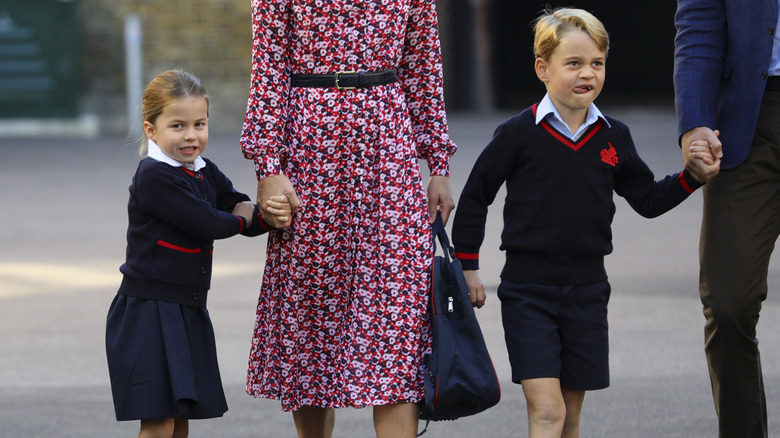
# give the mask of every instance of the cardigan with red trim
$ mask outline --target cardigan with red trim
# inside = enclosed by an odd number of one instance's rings
[[[206,166],[196,173],[181,167],[174,167],[150,158],[141,160],[129,190],[126,262],[119,269],[124,275],[119,294],[205,307],[206,292],[210,287],[212,264],[213,240],[237,235],[256,236],[266,232],[271,228],[262,222],[256,206],[252,223],[247,229],[245,219],[231,213],[237,203],[251,200],[248,196],[235,190],[230,180],[209,160],[205,158]]]
[[[487,212],[501,186],[507,184],[500,249],[506,252],[506,261],[500,277],[504,280],[525,283],[561,285],[585,284],[607,280],[603,257],[613,252],[611,224],[615,211],[613,192],[625,198],[634,210],[644,217],[656,217],[675,207],[701,185],[686,171],[656,181],[652,172],[639,157],[627,126],[618,120],[605,116],[609,126],[600,120],[588,129],[578,142],[572,141],[559,133],[546,122],[535,124],[535,105],[501,124],[475,163],[460,197],[453,224],[453,238],[456,254],[465,270],[479,269],[479,250],[483,242]]]

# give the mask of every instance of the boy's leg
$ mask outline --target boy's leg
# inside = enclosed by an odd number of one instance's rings
[[[332,436],[335,423],[335,410],[311,406],[305,406],[292,413],[294,421],[299,438],[331,438]]]
[[[536,378],[521,381],[527,404],[529,434],[529,438],[545,438],[549,437],[560,438],[562,433],[567,415],[565,403],[559,379],[555,378]]]
[[[578,438],[579,436],[580,415],[584,401],[585,391],[581,390],[573,390],[565,388],[562,388],[562,394],[566,409],[566,415],[561,436],[563,438]]]

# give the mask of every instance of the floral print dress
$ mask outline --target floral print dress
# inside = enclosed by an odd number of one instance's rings
[[[291,180],[302,204],[290,228],[269,233],[268,251],[250,354],[246,392],[256,397],[280,399],[283,410],[296,410],[303,406],[341,408],[419,401],[423,397],[420,364],[431,340],[426,311],[432,253],[429,219],[418,159],[426,160],[432,175],[449,175],[449,160],[456,148],[449,138],[443,100],[441,59],[434,0],[253,0],[253,65],[250,95],[240,144],[246,157],[254,160],[258,178],[282,173]],[[397,68],[398,83],[354,90],[327,88],[292,88],[289,84],[292,73],[332,74],[339,71],[379,71]]]

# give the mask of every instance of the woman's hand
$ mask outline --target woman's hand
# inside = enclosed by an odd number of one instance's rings
[[[450,178],[446,176],[434,175],[430,177],[427,188],[427,201],[431,224],[436,220],[437,211],[441,213],[443,222],[446,226],[450,214],[455,206],[452,196],[452,191],[450,183]]]

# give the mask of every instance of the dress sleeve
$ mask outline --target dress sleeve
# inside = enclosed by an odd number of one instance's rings
[[[456,149],[455,144],[450,140],[444,103],[441,53],[435,4],[434,0],[413,0],[406,28],[402,58],[397,70],[405,95],[412,122],[418,157],[426,160],[432,175],[440,175],[449,176],[449,161]]]
[[[258,179],[281,173],[279,153],[284,142],[287,125],[291,67],[289,42],[290,8],[288,0],[265,1],[261,0],[251,0],[253,41],[251,82],[246,114],[240,141],[241,148],[245,157],[254,161]]]

